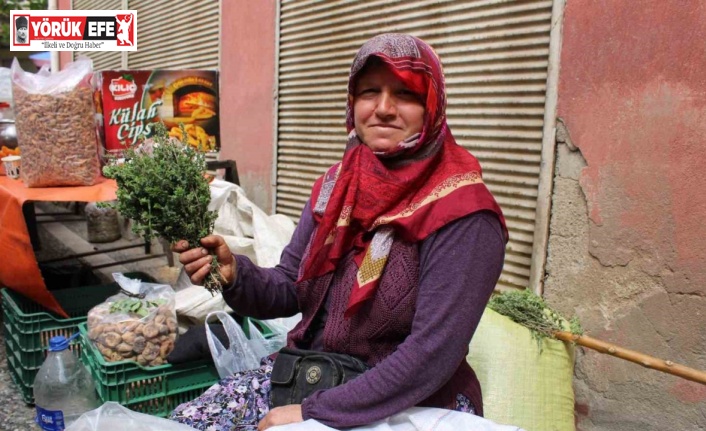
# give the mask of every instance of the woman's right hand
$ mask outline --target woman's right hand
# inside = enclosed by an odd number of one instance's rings
[[[183,240],[178,241],[172,245],[172,251],[180,253],[179,260],[183,265],[185,271],[190,278],[191,282],[196,285],[202,285],[211,268],[212,255],[215,255],[219,264],[219,271],[222,278],[224,288],[230,285],[234,282],[236,274],[236,262],[232,254],[223,237],[216,235],[211,235],[201,239],[200,242],[202,246],[190,249],[187,241]]]

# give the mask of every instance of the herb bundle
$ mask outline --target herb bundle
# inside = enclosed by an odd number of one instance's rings
[[[125,160],[123,164],[111,163],[103,168],[104,176],[116,180],[118,186],[116,209],[125,216],[133,220],[133,232],[148,239],[160,236],[173,243],[179,240],[187,240],[190,248],[198,247],[200,239],[211,234],[217,214],[215,211],[209,211],[210,193],[208,182],[204,175],[206,168],[205,156],[186,143],[169,137],[166,127],[161,123],[156,125],[154,135],[151,139],[143,140],[139,147],[127,149],[124,154]],[[205,288],[213,294],[222,290],[222,282],[216,257],[212,256],[211,271],[204,282]]]
[[[541,341],[545,338],[549,338],[572,343],[639,364],[645,367],[671,374],[692,381],[706,385],[706,372],[655,357],[606,342],[585,335],[576,317],[571,319],[566,330],[566,321],[555,311],[548,306],[542,298],[529,291],[509,291],[495,296],[488,303],[489,308],[507,317],[530,330],[541,348]]]
[[[539,344],[545,337],[554,338],[556,332],[565,330],[565,321],[557,312],[550,308],[542,298],[528,290],[521,291],[510,291],[496,295],[488,302],[488,307],[497,312],[508,317],[515,322],[528,328]],[[573,317],[569,324],[571,334],[581,335],[583,331],[577,318]]]

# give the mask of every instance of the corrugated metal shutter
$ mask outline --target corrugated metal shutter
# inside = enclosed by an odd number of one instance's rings
[[[163,0],[73,0],[73,9],[137,10],[138,20],[138,50],[134,52],[79,52],[93,59],[95,70],[138,69],[219,69],[220,25],[220,0],[190,0],[177,2]],[[76,52],[74,58],[80,53]]]
[[[448,89],[448,122],[458,142],[473,152],[481,161],[485,180],[505,212],[511,236],[504,269],[498,288],[526,288],[529,282],[541,149],[552,5],[552,0],[504,1],[497,0],[465,1],[364,1],[283,1],[280,8],[278,133],[276,211],[297,218],[309,195],[312,182],[342,156],[345,141],[344,112],[348,68],[358,48],[371,36],[385,32],[404,32],[420,37],[434,46],[443,61]]]
[[[219,0],[188,0],[176,2],[168,0],[128,0],[128,9],[138,10],[138,51],[127,53],[127,65],[129,69],[219,69],[220,5]]]
[[[74,60],[80,55],[88,57],[93,60],[93,67],[95,71],[106,70],[114,70],[122,68],[122,63],[123,53],[119,52],[78,51],[74,52]],[[72,9],[77,10],[119,10],[123,9],[123,4],[122,0],[74,0],[72,3]]]

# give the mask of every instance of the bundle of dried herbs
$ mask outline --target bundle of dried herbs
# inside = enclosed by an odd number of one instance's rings
[[[515,322],[528,328],[538,343],[546,337],[553,338],[556,332],[566,330],[565,321],[556,311],[549,307],[541,297],[528,290],[521,291],[509,291],[494,296],[488,303],[488,307],[497,312],[508,317]],[[569,322],[569,333],[580,335],[584,332],[578,320],[575,316]]]
[[[675,363],[670,360],[665,360],[596,339],[583,334],[583,330],[576,317],[570,320],[567,328],[566,321],[555,311],[548,306],[543,299],[529,290],[507,292],[496,295],[487,303],[489,308],[530,329],[541,348],[541,339],[549,338],[572,343],[639,364],[645,367],[671,374],[692,381],[706,385],[706,372]]]
[[[198,247],[200,239],[211,234],[218,213],[209,210],[210,194],[208,182],[205,176],[206,162],[203,154],[195,150],[185,142],[169,137],[166,127],[159,123],[152,138],[143,141],[137,146],[125,150],[123,163],[110,163],[103,170],[105,176],[116,180],[118,186],[116,208],[122,215],[133,220],[133,232],[149,239],[160,236],[173,243],[179,240],[186,240],[191,248]],[[204,282],[204,286],[213,294],[222,290],[222,282],[218,268],[217,258],[213,255],[211,271]]]

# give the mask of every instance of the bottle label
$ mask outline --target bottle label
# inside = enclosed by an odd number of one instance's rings
[[[39,425],[42,430],[47,431],[63,431],[65,427],[64,422],[63,412],[59,410],[60,411],[52,411],[43,409],[36,405],[36,413],[35,422]]]

